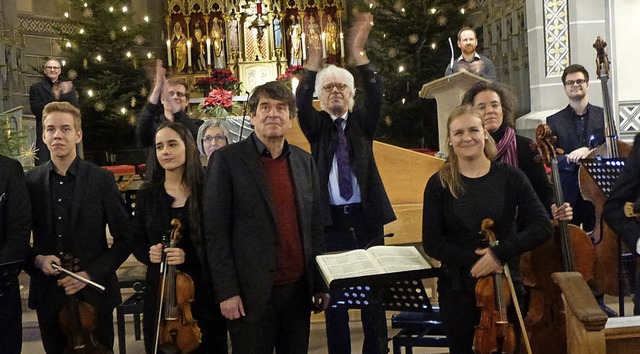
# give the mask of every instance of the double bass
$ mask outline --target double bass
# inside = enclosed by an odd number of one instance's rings
[[[531,269],[535,283],[535,290],[530,293],[529,310],[526,322],[533,351],[537,353],[558,354],[567,353],[566,325],[565,321],[564,306],[559,287],[552,281],[551,274],[555,272],[579,272],[588,283],[593,282],[593,277],[595,258],[595,248],[587,233],[580,228],[565,221],[560,220],[551,222],[555,225],[553,238],[531,252]],[[536,143],[542,160],[551,170],[551,177],[556,205],[564,204],[557,159],[557,153],[562,153],[561,149],[556,149],[553,144],[553,139],[550,127],[544,123],[536,128]]]
[[[160,270],[162,274],[158,307],[158,313],[153,354],[160,352],[167,354],[188,354],[197,349],[201,341],[202,335],[199,327],[191,312],[191,303],[194,299],[195,289],[193,280],[188,274],[178,271],[175,265],[168,265],[167,255],[163,252]],[[176,247],[181,236],[180,232],[181,222],[175,217],[171,222],[172,229],[168,247]]]
[[[508,266],[504,264],[504,273],[495,273],[480,278],[476,284],[476,295],[477,305],[481,310],[480,321],[476,327],[473,344],[475,354],[512,354],[517,352],[517,342],[513,325],[508,321],[507,308],[514,303],[522,329],[523,337],[528,353],[531,354],[531,350],[523,323]],[[482,221],[481,232],[491,247],[497,245],[498,241],[493,231],[494,223],[492,219],[487,218]]]
[[[607,43],[599,36],[593,46],[597,52],[597,75],[601,82],[605,120],[605,143],[593,151],[586,159],[581,161],[581,165],[579,169],[579,188],[584,199],[593,203],[595,210],[595,227],[590,236],[595,245],[596,251],[594,278],[595,282],[602,291],[608,294],[620,297],[621,304],[620,309],[621,315],[624,315],[623,298],[624,293],[623,289],[621,259],[621,242],[615,234],[606,223],[603,217],[604,204],[608,196],[589,173],[583,163],[595,159],[609,158],[610,159],[627,157],[631,151],[631,145],[619,141],[616,127],[613,117],[613,112],[608,88],[609,70],[609,60],[605,48]]]

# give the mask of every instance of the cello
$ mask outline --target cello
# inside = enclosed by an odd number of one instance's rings
[[[474,353],[479,354],[515,354],[517,347],[517,342],[513,326],[508,320],[507,309],[513,300],[522,328],[523,337],[528,353],[531,354],[531,350],[523,323],[508,266],[504,264],[504,273],[495,273],[480,278],[475,285],[477,305],[481,310],[480,320],[475,330],[473,343]],[[494,221],[489,218],[482,220],[481,233],[488,241],[490,248],[499,244],[493,231]]]
[[[194,299],[195,291],[194,282],[188,274],[178,271],[175,265],[169,265],[166,255],[163,251],[160,271],[162,275],[161,280],[160,295],[158,305],[158,313],[153,354],[160,352],[168,354],[178,353],[183,354],[191,353],[198,348],[202,338],[201,331],[191,313],[191,303]],[[174,218],[171,222],[172,229],[168,247],[176,247],[181,236],[180,232],[181,224],[178,218]]]
[[[66,295],[66,302],[58,313],[58,320],[60,327],[67,337],[67,346],[64,350],[64,354],[107,354],[108,350],[96,340],[94,333],[97,327],[97,317],[95,308],[91,304],[79,300],[75,294],[71,295]],[[61,261],[63,270],[66,270],[61,277],[65,277],[69,272],[73,273],[79,271],[79,260],[69,253],[65,253]],[[54,269],[62,270],[55,266]]]
[[[588,283],[593,282],[593,277],[595,257],[595,248],[586,232],[564,220],[554,221],[554,234],[553,238],[531,252],[531,266],[535,283],[536,291],[531,293],[529,305],[529,311],[526,321],[533,351],[537,353],[562,354],[567,352],[566,328],[563,302],[560,289],[552,280],[551,274],[555,272],[579,272]],[[561,149],[556,149],[553,145],[551,128],[545,124],[540,124],[536,130],[536,144],[544,164],[551,168],[551,177],[556,205],[564,204],[556,152],[562,153]]]
[[[605,143],[590,153],[587,159],[581,160],[581,165],[579,169],[579,188],[584,199],[591,202],[594,206],[595,212],[595,227],[590,236],[596,248],[595,268],[594,275],[595,282],[601,290],[607,294],[619,296],[620,306],[620,314],[624,315],[623,297],[624,293],[622,278],[621,255],[621,242],[615,234],[606,223],[603,217],[604,204],[608,196],[589,173],[584,164],[596,160],[622,158],[628,156],[631,151],[631,146],[618,140],[617,130],[613,117],[613,112],[608,88],[609,70],[609,61],[605,48],[607,43],[599,36],[593,46],[597,52],[597,75],[601,82],[603,101],[603,107],[605,119]]]

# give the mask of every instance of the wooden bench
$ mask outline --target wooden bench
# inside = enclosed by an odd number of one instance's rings
[[[594,298],[590,289],[580,273],[574,272],[553,273],[552,278],[560,287],[565,308],[567,332],[567,346],[568,354],[613,354],[640,353],[640,316],[613,318],[608,319],[606,314],[601,309]]]

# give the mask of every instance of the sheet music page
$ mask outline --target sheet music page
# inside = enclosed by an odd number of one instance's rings
[[[367,251],[371,253],[383,269],[385,273],[391,273],[432,268],[431,266],[414,246],[376,246],[371,248]]]
[[[364,249],[357,250],[334,254],[322,255],[315,257],[324,278],[327,284],[336,279],[350,278],[378,274],[383,273],[380,268]]]

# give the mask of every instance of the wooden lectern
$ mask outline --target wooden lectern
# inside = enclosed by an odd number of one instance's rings
[[[491,82],[491,81],[474,74],[464,71],[462,71],[424,84],[419,94],[423,98],[435,98],[437,103],[438,119],[439,148],[442,152],[445,148],[447,130],[446,127],[447,120],[454,108],[460,105],[463,96],[466,91],[475,84],[480,81]]]

